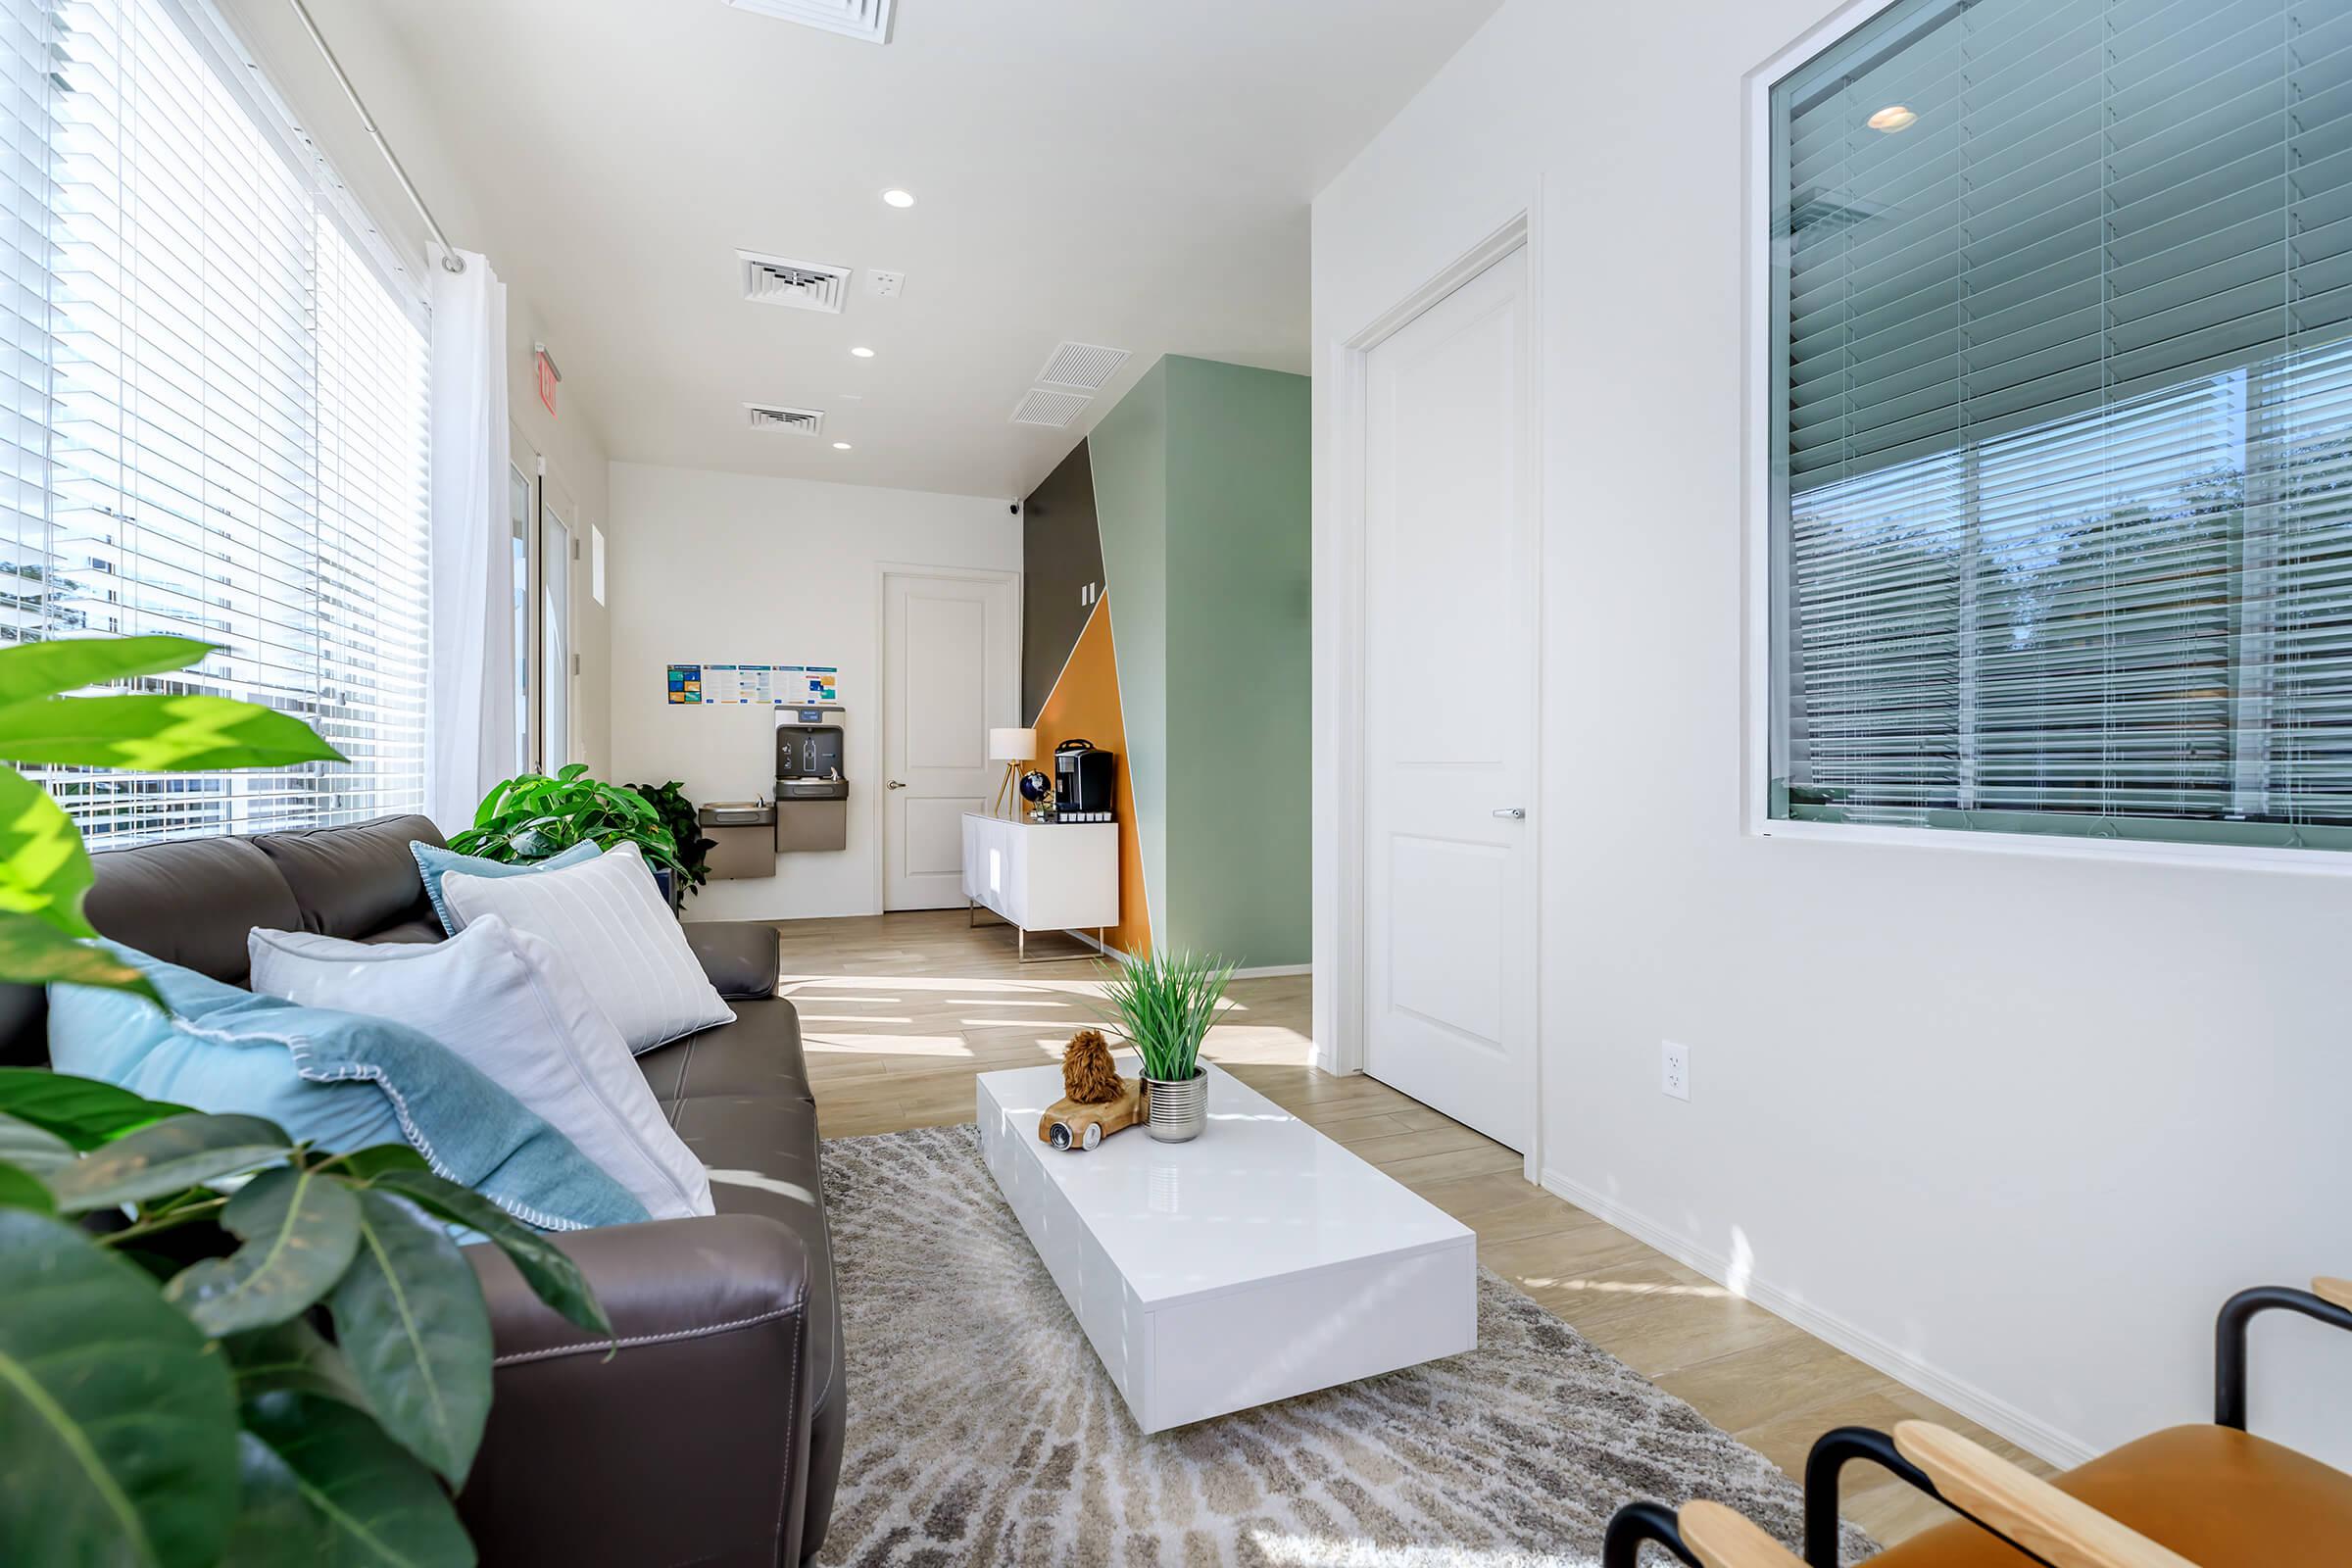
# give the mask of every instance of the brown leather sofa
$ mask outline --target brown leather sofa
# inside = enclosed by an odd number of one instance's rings
[[[715,1216],[607,1228],[558,1238],[594,1285],[621,1343],[616,1354],[545,1309],[494,1249],[469,1248],[490,1306],[497,1353],[493,1406],[482,1447],[458,1504],[485,1563],[795,1568],[822,1544],[842,1456],[845,1403],[841,1336],[821,1184],[816,1119],[792,1004],[776,996],[777,947],[772,927],[692,922],[683,929],[736,1020],[644,1054],[638,1062],[683,1139],[714,1173]],[[258,925],[378,943],[442,940],[408,844],[443,842],[428,819],[404,815],[346,827],[183,841],[94,855],[97,877],[86,910],[98,930],[138,950],[234,984],[247,980],[247,931]],[[39,990],[0,986],[0,1061],[46,1063],[45,1000]]]

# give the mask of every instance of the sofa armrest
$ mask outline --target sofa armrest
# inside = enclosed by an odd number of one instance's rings
[[[492,1405],[484,1441],[458,1505],[483,1561],[631,1565],[691,1562],[715,1568],[798,1568],[814,1390],[808,1351],[809,1269],[804,1245],[785,1225],[757,1215],[719,1215],[582,1231],[553,1238],[586,1275],[615,1330],[612,1343],[584,1333],[542,1305],[504,1255],[486,1245],[467,1248],[489,1306],[496,1356]]]
[[[710,982],[724,1000],[769,999],[776,994],[780,967],[780,942],[775,927],[752,922],[685,922],[682,927],[691,949]]]

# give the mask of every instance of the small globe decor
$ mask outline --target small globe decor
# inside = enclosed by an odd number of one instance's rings
[[[1040,770],[1030,770],[1020,776],[1017,786],[1020,797],[1033,805],[1042,805],[1052,794],[1052,781],[1048,774]]]

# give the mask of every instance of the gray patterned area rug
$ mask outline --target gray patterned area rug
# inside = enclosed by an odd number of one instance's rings
[[[1798,1536],[1799,1494],[1776,1468],[1493,1275],[1480,1273],[1478,1348],[1459,1356],[1150,1437],[1143,1436],[986,1171],[972,1125],[825,1142],[824,1186],[839,1266],[849,1375],[848,1439],[838,1500],[818,1562],[830,1565],[1101,1565],[1104,1568],[1197,1568],[1223,1563],[1338,1568],[1593,1568],[1608,1517],[1627,1499],[1721,1498],[1789,1542]]]

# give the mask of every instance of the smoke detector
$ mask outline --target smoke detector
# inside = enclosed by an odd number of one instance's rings
[[[1054,353],[1036,377],[1037,382],[1097,392],[1112,377],[1130,354],[1127,350],[1064,341]]]
[[[1084,395],[1034,388],[1025,395],[1012,415],[1012,422],[1063,429],[1092,400]]]
[[[744,298],[752,302],[840,315],[843,308],[852,269],[824,264],[813,264],[738,250]]]
[[[747,403],[745,407],[749,426],[753,429],[813,438],[821,432],[825,416],[823,412],[797,408]]]
[[[735,8],[879,44],[888,43],[892,17],[893,0],[725,0]]]

